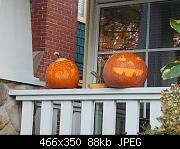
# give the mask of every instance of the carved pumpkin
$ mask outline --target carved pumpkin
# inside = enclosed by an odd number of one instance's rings
[[[58,58],[58,59],[50,64],[47,68],[45,77],[47,86],[51,88],[73,88],[77,87],[79,80],[79,72],[77,67],[75,63],[72,61],[65,58]],[[55,54],[56,55],[59,57],[59,55],[56,51]]]
[[[106,61],[103,71],[103,78],[106,84],[110,87],[117,87],[121,88],[128,87],[138,87],[143,86],[147,77],[147,67],[145,63],[144,64],[144,60],[137,55],[132,53],[118,53],[113,55]]]

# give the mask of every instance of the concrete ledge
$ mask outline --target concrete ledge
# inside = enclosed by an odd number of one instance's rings
[[[10,77],[6,78],[4,75],[2,78],[2,75],[0,79],[14,82],[25,84],[36,86],[41,86],[41,87],[45,86],[45,82],[41,81],[37,78],[33,77],[35,78],[27,78],[21,77],[21,78],[20,80],[18,76],[18,78],[13,76],[12,78],[8,78]]]

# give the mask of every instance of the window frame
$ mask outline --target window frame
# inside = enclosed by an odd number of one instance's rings
[[[89,31],[88,57],[88,61],[87,66],[89,65],[91,66],[87,67],[86,80],[86,86],[89,82],[90,83],[97,81],[88,73],[93,70],[96,71],[97,71],[97,59],[99,54],[112,54],[120,52],[123,52],[121,51],[112,51],[98,52],[99,32],[99,26],[100,14],[100,10],[103,8],[117,6],[129,5],[134,4],[147,3],[148,5],[147,27],[146,40],[146,48],[144,49],[140,49],[136,50],[136,53],[140,53],[141,52],[145,53],[145,62],[147,65],[148,67],[148,56],[149,52],[167,51],[171,51],[180,50],[180,47],[174,48],[162,48],[150,49],[149,46],[149,42],[150,24],[150,2],[155,2],[168,1],[166,0],[139,0],[129,1],[131,0],[127,1],[121,2],[103,3],[91,2],[90,15],[90,24]],[[132,50],[125,50],[127,51],[123,51],[124,52],[132,52]],[[147,80],[145,83],[145,87],[147,87]],[[92,62],[93,60],[93,64]]]

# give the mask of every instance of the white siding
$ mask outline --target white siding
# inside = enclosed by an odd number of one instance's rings
[[[32,84],[37,81],[33,76],[33,69],[32,48],[32,43],[31,22],[30,5],[30,1],[28,0],[0,0],[0,54],[0,79],[12,80],[15,81],[28,83]]]

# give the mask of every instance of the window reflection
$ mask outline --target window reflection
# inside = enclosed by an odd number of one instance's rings
[[[180,59],[180,49],[178,49],[180,46],[180,35],[170,27],[169,18],[180,19],[180,0],[171,0],[173,1],[154,2],[143,4],[139,4],[120,6],[104,8],[101,8],[100,12],[99,33],[99,39],[98,58],[97,71],[102,78],[103,68],[105,63],[110,56],[115,52],[123,52],[124,50],[127,52],[135,52],[139,55],[147,62],[148,68],[148,77],[147,86],[156,87],[165,86],[169,86],[173,82],[177,82],[177,79],[166,80],[162,80],[161,75],[160,69],[169,62]],[[149,31],[149,34],[145,33]],[[161,47],[161,50],[157,49]],[[167,49],[172,48],[174,49]]]
[[[170,26],[169,22],[170,18],[176,19],[180,19],[180,1],[178,0],[174,0],[176,1],[157,2],[151,3],[150,16],[150,30],[149,43],[149,47],[150,49],[161,48],[169,48],[178,47],[179,44],[177,40],[180,39],[179,36],[176,31],[173,30]]]
[[[148,79],[148,86],[153,87],[158,87],[165,86],[163,87],[170,86],[171,83],[180,83],[178,79],[178,78],[171,79],[165,80],[162,79],[160,69],[165,65],[170,62],[171,62],[175,60],[179,60],[180,56],[180,51],[165,51],[167,52],[162,51],[160,52],[150,52],[149,55],[149,61],[148,72],[149,70]]]
[[[145,48],[145,42],[144,37],[146,30],[146,20],[147,6],[144,4],[140,5],[139,4],[135,5],[121,6],[117,7],[105,8],[101,9],[100,21],[100,25],[99,46],[99,51],[118,50],[133,50],[139,48]]]

